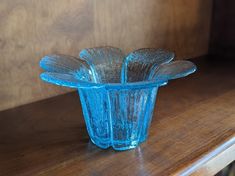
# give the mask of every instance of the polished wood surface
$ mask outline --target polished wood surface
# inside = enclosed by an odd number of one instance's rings
[[[56,0],[1,0],[0,5],[0,110],[2,110],[67,92],[71,90],[61,88],[53,87],[42,82],[39,78],[40,70],[38,64],[41,57],[47,54],[54,53],[62,53],[77,56],[80,49],[88,47],[111,45],[122,48],[126,52],[143,47],[157,47],[166,48],[175,51],[178,58],[188,58],[202,55],[207,53],[209,38],[212,0],[147,0]]]
[[[135,149],[123,152],[117,152],[111,149],[105,150],[99,149],[89,141],[81,110],[79,98],[76,92],[70,93],[8,110],[0,112],[0,175],[6,176],[21,175],[25,176],[38,175],[44,176],[49,175],[63,176],[74,175],[159,175],[213,175],[234,160],[235,156],[235,78],[235,62],[228,62],[222,63],[215,58],[204,57],[193,60],[198,65],[198,71],[189,77],[170,82],[168,86],[160,88],[157,102],[148,140]]]

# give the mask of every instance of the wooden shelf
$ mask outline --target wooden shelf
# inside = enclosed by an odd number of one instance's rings
[[[56,175],[58,176],[65,175],[166,175],[172,174],[179,175],[186,175],[190,174],[201,175],[213,175],[234,160],[235,156],[235,71],[235,63],[231,60],[221,64],[216,58],[209,59],[205,56],[194,60],[198,67],[197,73],[189,77],[170,82],[168,86],[160,88],[158,96],[153,120],[148,140],[136,149],[123,152],[116,152],[111,149],[107,150],[99,149],[90,142],[87,134],[80,106],[80,102],[76,92],[71,93],[0,112],[0,175]]]

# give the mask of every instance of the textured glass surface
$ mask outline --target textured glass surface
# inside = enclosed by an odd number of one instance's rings
[[[74,57],[72,56],[55,54],[53,55],[48,55],[43,57],[40,62],[40,67],[47,71],[46,73],[42,73],[44,74],[43,78],[46,78],[47,73],[49,77],[53,79],[53,75],[59,79],[57,80],[65,81],[65,82],[69,81],[69,77],[73,83],[75,80],[80,81],[78,80],[85,81],[94,81],[94,76],[93,78],[92,70],[88,64],[84,61],[80,59]],[[64,80],[63,78],[64,75]],[[63,84],[58,84],[61,85]],[[69,85],[64,85],[67,86]]]
[[[128,55],[125,60],[122,69],[123,78],[122,81],[123,83],[128,82],[134,82],[147,80],[150,73],[154,68],[164,63],[167,63],[174,59],[174,53],[160,49],[146,48],[143,49],[140,49],[133,52]]]
[[[168,63],[163,64],[158,67],[157,68],[152,70],[151,74],[150,74],[148,79],[150,80],[155,79],[160,79],[167,80],[176,79],[182,77],[184,77],[196,71],[196,67],[192,62],[188,61],[184,61],[178,60],[180,61],[175,61]]]
[[[96,82],[105,83],[120,83],[121,69],[122,64],[125,57],[125,56],[119,48],[109,47],[98,47],[96,48],[92,48],[84,49],[80,52],[79,57],[87,62],[94,70],[96,81]]]
[[[79,55],[81,59],[75,57],[62,55],[49,55],[42,58],[39,65],[46,71],[40,75],[41,79],[47,82],[58,85],[78,89],[82,106],[83,113],[89,135],[93,143],[102,148],[112,147],[116,150],[125,150],[134,148],[147,139],[149,129],[151,122],[155,104],[158,88],[163,85],[167,84],[168,80],[174,79],[185,76],[195,71],[196,67],[192,62],[186,61],[178,61],[170,62],[174,57],[174,53],[167,51],[156,49],[139,49],[125,56],[120,49],[112,47],[102,47],[98,48],[91,48],[82,50]]]

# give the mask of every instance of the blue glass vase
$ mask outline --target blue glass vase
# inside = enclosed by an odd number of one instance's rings
[[[196,67],[192,62],[186,61],[177,61],[171,62],[174,57],[174,53],[165,50],[149,48],[136,50],[125,56],[120,49],[112,47],[98,47],[85,49],[81,51],[78,58],[66,55],[48,55],[42,58],[39,65],[46,71],[40,75],[41,79],[47,82],[62,86],[78,89],[82,106],[83,113],[88,133],[92,142],[99,147],[104,149],[112,147],[116,150],[125,150],[134,148],[147,139],[149,129],[154,109],[158,88],[161,86],[166,85],[169,80],[178,78],[189,75],[195,71]]]

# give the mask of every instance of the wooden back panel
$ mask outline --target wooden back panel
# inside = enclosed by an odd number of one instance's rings
[[[221,0],[214,0],[213,7],[213,12],[211,30],[210,50],[210,54],[218,55],[223,57],[223,59],[227,58],[231,58],[234,59],[235,57],[235,1],[233,0],[219,1]]]
[[[40,58],[46,54],[53,53],[59,53],[68,54],[76,56],[81,48],[90,47],[104,45],[110,45],[123,48],[125,52],[142,47],[157,47],[166,48],[175,51],[178,58],[187,58],[202,55],[207,53],[210,28],[210,24],[212,0],[147,0],[57,0],[0,0],[0,92],[0,110],[9,108],[66,92],[70,90],[46,84],[39,79],[39,75],[41,71],[38,65]]]

